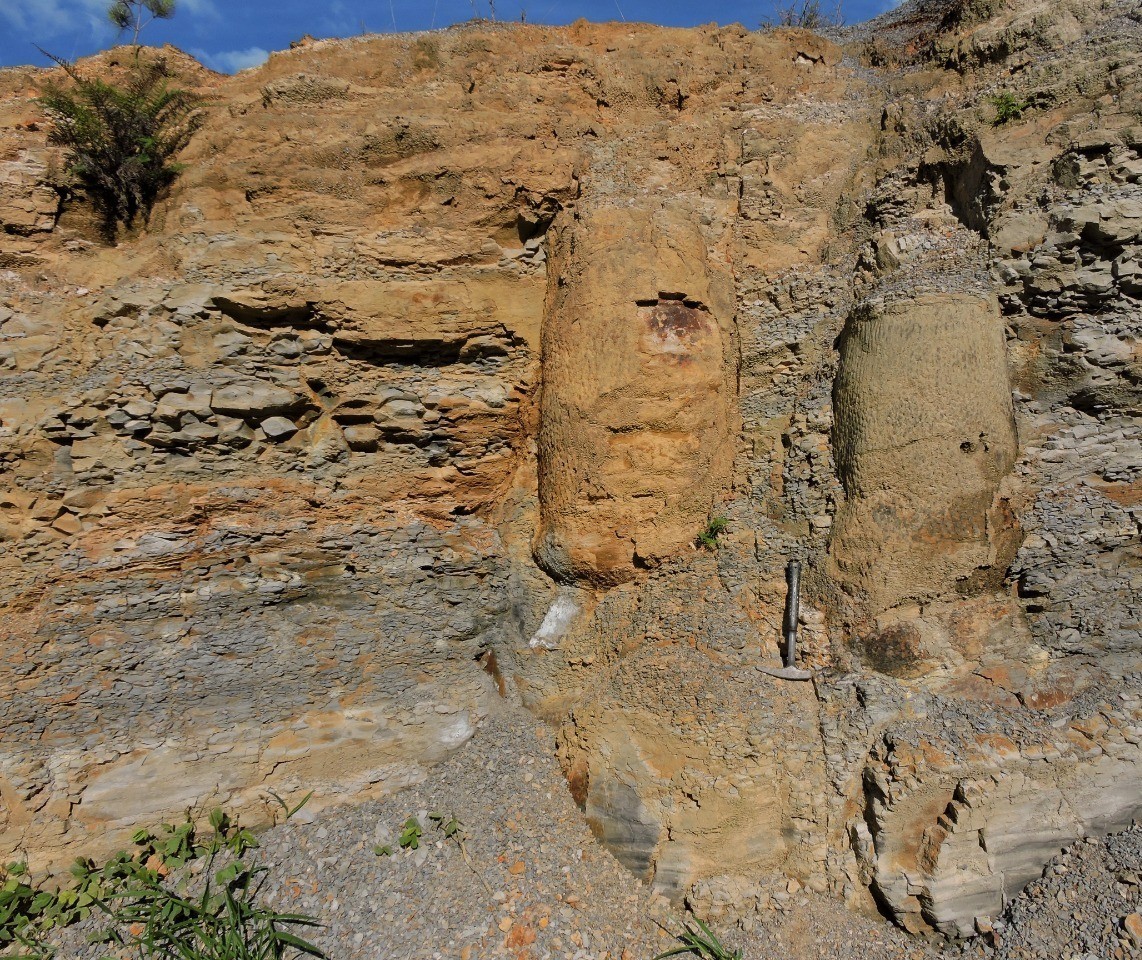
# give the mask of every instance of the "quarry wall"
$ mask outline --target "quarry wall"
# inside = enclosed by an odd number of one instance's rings
[[[231,79],[216,77],[169,49],[171,69],[209,98],[209,119],[181,158],[187,168],[144,229],[104,244],[82,197],[71,195],[36,99],[44,71],[0,70],[0,857],[26,852],[38,869],[122,845],[136,827],[221,803],[264,821],[278,795],[314,793],[310,810],[393,791],[475,735],[498,696],[518,697],[556,728],[567,781],[596,833],[629,869],[713,920],[763,911],[788,896],[788,878],[920,931],[971,934],[1072,838],[1124,828],[1142,811],[1141,309],[1142,301],[1142,22],[1127,2],[1043,4],[1018,0],[986,20],[956,6],[832,43],[807,32],[578,24],[565,28],[477,25],[437,33],[305,43]],[[756,670],[778,665],[787,558],[805,563],[801,634],[812,683],[783,682]],[[989,97],[1006,90],[1027,102],[1022,119],[997,125]],[[713,551],[694,542],[713,517],[727,520]],[[114,50],[84,68],[114,70]]]

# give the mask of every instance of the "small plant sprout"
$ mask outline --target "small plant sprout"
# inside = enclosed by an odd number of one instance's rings
[[[453,814],[445,814],[441,812],[433,812],[429,814],[429,818],[443,833],[446,840],[451,840],[455,842],[465,863],[485,888],[489,896],[494,896],[493,891],[482,874],[477,871],[469,856],[466,846],[466,834],[462,822]]]
[[[717,550],[718,538],[726,529],[728,525],[728,519],[721,515],[714,515],[710,519],[706,527],[698,536],[696,540],[696,546],[711,551]]]
[[[444,833],[445,839],[462,839],[462,823],[453,815],[449,814],[447,815],[440,812],[432,812],[428,814],[429,820]]]
[[[272,789],[267,792],[281,808],[283,812],[285,821],[289,820],[303,808],[304,808],[314,794],[313,790],[308,791],[301,800],[292,806]]]
[[[676,935],[680,945],[657,955],[653,960],[662,960],[669,957],[688,953],[705,960],[742,960],[742,949],[731,950],[722,943],[705,922],[695,916],[696,930],[687,922],[683,924],[683,932]]]
[[[995,116],[992,122],[992,126],[1001,126],[1017,119],[1021,119],[1024,111],[1028,109],[1029,105],[1026,101],[1020,99],[1008,90],[989,97],[991,103],[995,110]]]
[[[416,816],[410,816],[405,822],[397,842],[401,849],[409,849],[416,850],[419,848],[420,840],[423,834],[423,829]]]
[[[415,850],[419,849],[421,839],[423,835],[423,828],[416,816],[414,815],[408,817],[402,826],[401,832],[396,841],[397,846],[403,850]],[[378,856],[391,856],[394,852],[393,846],[389,844],[379,844],[373,847],[374,853]]]
[[[257,839],[251,831],[241,826],[220,808],[214,808],[209,815],[209,821],[215,832],[215,836],[208,848],[208,853],[213,853],[222,848],[229,850],[235,857],[242,857],[249,849],[256,849],[259,845]]]

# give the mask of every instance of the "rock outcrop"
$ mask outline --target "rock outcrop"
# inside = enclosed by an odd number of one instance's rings
[[[995,300],[947,294],[922,296],[880,307],[866,300],[848,319],[838,344],[839,364],[834,387],[834,454],[846,497],[833,529],[830,546],[838,580],[865,595],[872,606],[882,610],[908,599],[920,602],[945,593],[959,580],[993,564],[1005,529],[993,517],[993,506],[1000,483],[1015,463],[1017,445],[1001,318]]]
[[[632,871],[711,918],[747,922],[803,885],[888,914],[911,931],[971,935],[1073,838],[1116,830],[1142,815],[1142,572],[1141,281],[1142,24],[1132,3],[1016,0],[1007,5],[913,3],[832,43],[805,31],[578,24],[563,28],[477,24],[437,33],[309,43],[229,79],[166,50],[171,73],[208,96],[210,117],[181,158],[186,169],[144,226],[107,246],[74,186],[33,97],[49,75],[30,69],[0,71],[0,682],[0,856],[26,849],[37,868],[121,845],[135,827],[221,802],[256,822],[268,796],[313,790],[312,810],[408,784],[475,733],[494,696],[517,696],[554,726],[569,785],[597,834]],[[787,558],[803,561],[802,654],[813,683],[782,682],[755,668],[778,665]],[[999,123],[990,99],[1003,92],[1023,105],[1022,117]],[[694,544],[714,516],[726,521],[713,551]],[[113,50],[83,68],[116,71]]]
[[[680,205],[653,205],[647,210],[628,205],[589,209],[557,228],[552,242],[551,283],[544,333],[544,367],[538,458],[541,525],[535,550],[539,564],[558,580],[614,585],[671,556],[690,543],[730,477],[736,421],[736,350],[732,285],[727,267],[709,263],[697,211]]]

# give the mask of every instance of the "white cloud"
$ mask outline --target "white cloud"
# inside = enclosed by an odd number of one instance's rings
[[[259,66],[269,58],[269,51],[256,46],[241,50],[234,50],[211,53],[199,48],[194,48],[190,52],[196,59],[217,72],[226,73],[234,73],[249,68]]]
[[[341,0],[331,0],[325,8],[324,15],[318,22],[320,34],[335,36],[350,36],[363,31],[364,20],[358,16]]]
[[[187,15],[209,20],[221,20],[221,15],[213,0],[177,0],[177,9],[181,12],[185,11]]]
[[[67,41],[82,37],[95,41],[96,45],[108,45],[124,38],[108,20],[107,11],[109,0],[0,0],[0,30],[7,23],[14,32],[57,52],[54,48]],[[187,19],[196,19],[209,22],[222,19],[215,0],[177,0],[177,14],[185,14]],[[63,50],[62,55],[72,55],[71,51]]]
[[[61,26],[66,26],[67,18],[58,0],[11,0],[0,7],[0,17],[12,24],[15,29],[22,31],[33,29],[49,29],[53,31]]]
[[[101,0],[6,0],[0,7],[0,16],[20,30],[32,30],[53,33],[75,28],[79,22],[84,22],[97,14],[107,29],[112,29],[105,16],[106,3]]]
[[[108,0],[1,0],[0,5],[0,21],[7,21],[17,33],[34,38],[45,45],[61,38],[74,37],[85,34],[101,43],[108,42],[116,36],[116,30],[108,20],[106,13]]]

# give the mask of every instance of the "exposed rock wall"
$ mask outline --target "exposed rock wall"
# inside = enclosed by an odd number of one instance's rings
[[[1097,11],[1065,7],[1052,16],[1031,4],[1008,20],[969,26],[957,49],[990,49],[989,57],[1027,66],[1018,80],[998,75],[980,93],[1005,89],[1041,106],[1014,127],[970,125],[982,108],[965,97],[960,112],[933,123],[920,119],[908,94],[885,112],[894,138],[917,141],[917,123],[933,132],[935,146],[912,162],[919,180],[928,179],[956,217],[988,239],[985,255],[959,269],[961,276],[996,288],[1004,315],[1008,366],[1020,445],[1010,476],[1000,483],[985,526],[994,546],[977,570],[960,572],[954,589],[962,598],[897,607],[857,633],[864,663],[920,678],[906,720],[880,689],[866,688],[861,695],[883,721],[860,775],[862,817],[848,821],[862,881],[870,883],[881,906],[910,928],[965,935],[1041,871],[1044,857],[1080,836],[1120,829],[1138,815],[1138,635],[1134,604],[1125,597],[1134,578],[1137,518],[1132,511],[1138,414],[1130,406],[1126,356],[1137,343],[1137,324],[1121,317],[1138,311],[1134,298],[1121,284],[1100,295],[1076,275],[1064,279],[1051,259],[1051,236],[1073,207],[1081,167],[1086,196],[1098,191],[1098,213],[1087,213],[1090,250],[1067,259],[1076,274],[1108,269],[1132,230],[1119,198],[1130,191],[1132,151],[1115,131],[1136,123],[1140,102],[1115,76],[1141,59],[1137,15],[1122,5],[1105,4]],[[924,283],[946,285],[951,258],[932,216],[913,207],[906,221],[899,220],[899,197],[889,200],[861,261],[876,287],[894,289],[903,270]],[[1096,381],[1109,393],[1095,405],[1083,402]],[[1041,268],[1054,271],[1060,282],[1032,280]]]
[[[0,854],[26,848],[38,865],[121,844],[134,826],[221,801],[259,818],[267,791],[316,790],[313,807],[394,789],[473,735],[495,695],[517,695],[555,726],[568,783],[597,833],[630,869],[712,918],[751,919],[802,884],[890,914],[909,929],[967,935],[1073,837],[1115,829],[1142,814],[1139,438],[1138,280],[1142,25],[1127,2],[1053,6],[1022,0],[1002,10],[909,6],[842,48],[803,31],[663,30],[641,26],[470,27],[434,34],[306,44],[234,79],[217,78],[169,50],[172,68],[211,97],[210,119],[183,156],[188,168],[144,228],[107,247],[69,184],[33,100],[42,72],[0,71],[0,643]],[[754,669],[778,663],[786,559],[806,563],[801,646],[813,683],[784,683]],[[988,96],[1005,90],[1027,101],[1023,119],[994,126]],[[693,543],[712,515],[728,519],[714,551]],[[87,68],[115,70],[113,52]]]
[[[38,861],[77,845],[93,850],[122,844],[133,828],[215,800],[263,818],[268,791],[314,790],[317,805],[395,788],[471,736],[497,689],[481,668],[510,608],[502,543],[487,519],[510,487],[526,445],[545,285],[541,248],[521,240],[574,191],[570,162],[540,147],[529,175],[517,150],[472,156],[468,177],[449,159],[445,179],[423,153],[444,148],[440,133],[375,133],[372,117],[409,106],[398,75],[326,89],[288,62],[220,98],[175,197],[156,216],[150,233],[105,249],[66,215],[54,231],[6,241],[33,269],[5,274],[3,439],[4,630],[4,744],[0,814],[5,850],[27,847]],[[403,215],[361,194],[394,190],[413,204]],[[43,118],[18,127],[41,150]],[[35,107],[17,97],[6,116],[25,117]],[[459,204],[468,212],[438,223],[434,212]],[[434,215],[421,223],[412,212],[420,203]],[[315,69],[335,77],[345,62]],[[52,283],[36,279],[49,263]]]
[[[1002,325],[996,301],[960,295],[927,295],[882,306],[867,302],[849,318],[839,340],[839,365],[834,387],[834,453],[846,496],[830,542],[840,581],[848,581],[878,609],[894,606],[904,599],[922,600],[946,592],[959,579],[992,562],[1002,533],[989,520],[1000,482],[1013,466],[1017,449]]]
[[[647,209],[628,205],[589,209],[557,228],[552,245],[550,291],[544,329],[543,385],[538,458],[541,525],[535,551],[538,562],[557,579],[607,585],[626,580],[690,544],[730,476],[735,428],[736,349],[731,278],[727,266],[708,263],[706,245],[694,207],[655,203]]]

